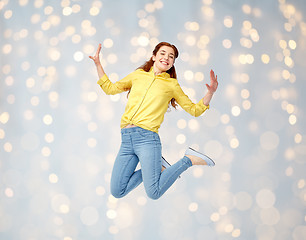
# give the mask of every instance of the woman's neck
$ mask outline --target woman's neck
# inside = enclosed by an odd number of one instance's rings
[[[154,75],[158,75],[164,72],[161,71],[161,70],[156,67],[154,66],[156,65],[153,65],[153,69]]]

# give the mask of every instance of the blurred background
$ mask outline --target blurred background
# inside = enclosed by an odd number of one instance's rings
[[[153,240],[252,239],[265,240],[306,239],[306,125],[305,93],[306,81],[306,6],[303,0],[240,1],[188,0],[111,0],[65,0],[57,1],[35,0],[0,0],[0,240],[92,240],[96,239]],[[195,166],[186,171],[161,199],[156,201],[148,199],[142,185],[122,199],[115,199],[110,194],[109,185],[112,166],[120,145],[120,119],[127,101],[126,93],[107,97],[96,83],[98,79],[94,63],[87,57],[94,54],[99,43],[102,44],[101,60],[110,79],[114,82],[124,77],[149,59],[156,44],[162,40],[175,44],[181,53],[175,64],[179,82],[188,96],[197,103],[206,93],[205,83],[209,83],[209,72],[212,68],[218,76],[219,88],[212,100],[210,109],[196,119],[180,109],[168,111],[160,131],[164,157],[172,164],[182,157],[186,148],[191,146],[212,157],[217,165],[213,168]]]

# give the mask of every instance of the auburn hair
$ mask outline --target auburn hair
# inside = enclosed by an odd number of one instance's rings
[[[178,57],[179,53],[177,48],[173,45],[167,42],[160,42],[160,43],[156,45],[153,51],[153,55],[151,58],[142,65],[136,69],[142,69],[147,72],[149,72],[151,68],[154,64],[153,57],[154,55],[155,57],[157,53],[162,46],[166,46],[171,47],[174,51],[175,60]],[[176,71],[174,65],[170,68],[170,69],[166,71],[170,76],[172,78],[177,78]],[[170,101],[171,105],[176,109],[177,105],[175,100],[173,97]]]

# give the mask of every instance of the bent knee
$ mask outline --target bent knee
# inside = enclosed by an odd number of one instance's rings
[[[112,187],[111,188],[111,195],[116,198],[121,198],[125,196],[126,195],[125,191],[123,191],[119,189]]]
[[[125,195],[121,194],[120,194],[112,192],[111,195],[116,198],[121,198]]]
[[[116,198],[121,198],[125,196],[125,194],[119,192],[111,191],[111,195]]]
[[[153,200],[156,200],[160,198],[161,196],[162,195],[158,193],[160,192],[146,192],[148,197]]]

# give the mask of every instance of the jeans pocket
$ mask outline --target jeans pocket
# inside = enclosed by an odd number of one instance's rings
[[[147,130],[139,132],[139,135],[142,137],[145,142],[149,142],[154,143],[159,145],[161,144],[160,141],[159,135],[155,132]]]
[[[142,130],[138,132],[141,137],[148,139],[154,140],[154,132],[147,130]]]

